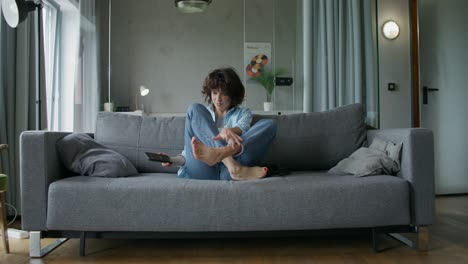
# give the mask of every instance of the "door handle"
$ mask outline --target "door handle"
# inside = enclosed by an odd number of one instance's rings
[[[429,88],[426,86],[424,86],[423,89],[423,104],[428,104],[428,92],[440,91],[439,90],[438,88]]]

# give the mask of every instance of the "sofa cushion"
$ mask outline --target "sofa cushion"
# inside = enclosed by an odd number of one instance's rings
[[[364,120],[364,107],[360,104],[353,104],[322,112],[306,113],[278,116],[254,116],[254,122],[261,118],[271,118],[277,121],[278,130],[267,157],[267,162],[294,170],[325,170],[329,169],[364,145],[366,136]],[[177,172],[177,167],[165,168],[157,162],[149,162],[144,152],[163,152],[172,155],[180,154],[184,147],[185,116],[160,116],[144,117],[117,113],[99,112],[97,119],[95,137],[96,141],[119,152],[128,158],[140,172]]]
[[[277,116],[270,116],[266,117],[257,115],[254,116],[254,122],[262,118],[274,118],[277,122],[278,128],[277,133],[267,158],[267,162],[290,168],[292,170],[327,170],[336,165],[338,162],[347,157],[365,144],[366,134],[364,119],[364,109],[362,104],[353,104],[323,112],[305,113]]]
[[[334,167],[329,170],[330,173],[341,174],[350,174],[361,177],[361,176],[380,175],[378,174],[396,175],[400,170],[400,155],[402,147],[402,142],[397,144],[375,137],[372,142],[369,148],[362,147],[346,158],[341,161]]]
[[[369,147],[370,149],[374,149],[379,150],[383,152],[389,157],[396,162],[399,168],[400,166],[400,161],[402,145],[404,143],[400,142],[395,144],[395,143],[388,141],[386,141],[378,137],[375,137]]]
[[[194,180],[177,178],[172,174],[141,174],[136,177],[121,178],[73,177],[59,180],[50,184],[48,196],[47,225],[48,230],[125,231],[181,231],[248,231],[295,230],[370,227],[398,225],[406,225],[410,223],[409,183],[401,178],[389,176],[362,177],[329,175],[324,172],[294,172],[287,177],[269,177],[261,180],[241,181]]]
[[[176,155],[182,152],[184,145],[184,138],[185,116],[162,116],[144,117],[119,113],[100,112],[97,117],[95,139],[99,143],[117,151],[129,159],[140,172],[170,172],[174,173],[179,169],[175,166],[168,168],[162,167],[159,162],[149,161],[144,152],[166,153],[170,155]]]
[[[104,177],[121,177],[135,175],[138,173],[136,169],[129,160],[122,155],[97,143],[88,135],[84,133],[72,133],[57,141],[56,145],[61,159],[65,167],[75,173],[82,175]]]
[[[340,174],[349,174],[354,175],[360,177],[365,176],[386,174],[384,175],[395,175],[399,172],[400,168],[396,161],[391,158],[384,152],[380,150],[372,148],[368,148],[362,147],[353,153],[347,158],[346,158],[341,161],[335,166],[329,170],[329,173]]]

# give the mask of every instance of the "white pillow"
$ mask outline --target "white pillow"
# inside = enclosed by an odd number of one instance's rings
[[[395,161],[397,164],[399,168],[400,166],[400,158],[402,146],[402,142],[395,144],[392,142],[383,140],[380,138],[376,137],[372,142],[372,143],[369,147],[370,149],[374,149],[382,151],[389,157]]]
[[[351,174],[360,177],[365,176],[386,174],[384,175],[396,175],[400,170],[400,155],[402,147],[402,142],[395,144],[392,142],[386,141],[379,138],[374,138],[371,145],[367,148],[363,147],[352,153],[349,157],[342,160],[334,167],[329,170],[329,173],[340,174]]]
[[[349,157],[342,160],[334,167],[327,172],[334,174],[350,174],[359,177],[374,175],[395,175],[399,170],[399,168],[395,161],[389,157],[382,151],[363,147],[354,152]]]

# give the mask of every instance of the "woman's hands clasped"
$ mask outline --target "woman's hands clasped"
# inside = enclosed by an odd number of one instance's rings
[[[243,140],[239,134],[242,132],[239,128],[223,128],[219,134],[212,139],[215,140],[223,140],[227,143],[230,144],[234,144],[241,145],[242,141]]]

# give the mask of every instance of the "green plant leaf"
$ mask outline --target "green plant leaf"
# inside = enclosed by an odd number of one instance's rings
[[[272,94],[275,87],[275,78],[278,76],[286,73],[286,69],[278,69],[274,71],[272,71],[263,67],[259,69],[260,75],[257,77],[251,78],[254,80],[264,87],[267,93],[267,95],[271,97]]]

